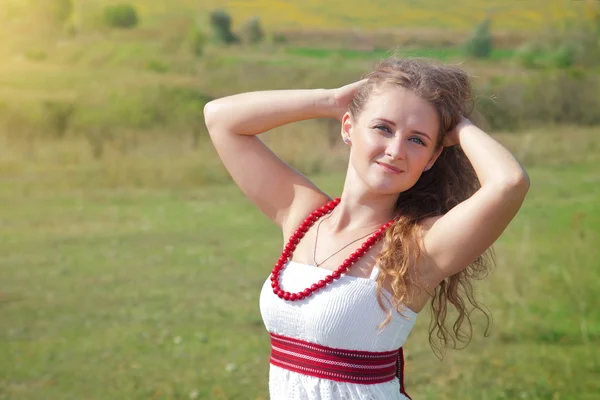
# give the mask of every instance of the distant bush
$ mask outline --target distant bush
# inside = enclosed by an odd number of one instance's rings
[[[48,6],[50,15],[54,22],[62,26],[64,26],[72,16],[74,8],[73,0],[46,0],[46,8]]]
[[[514,55],[516,61],[522,66],[526,68],[541,68],[564,69],[578,64],[582,66],[590,66],[585,60],[590,59],[594,52],[593,48],[582,41],[566,35],[548,35],[534,39],[520,47]]]
[[[576,62],[577,52],[576,48],[568,43],[563,43],[554,51],[550,53],[547,61],[549,65],[558,68],[566,68],[571,67]]]
[[[492,48],[492,37],[490,31],[491,19],[487,18],[478,25],[470,38],[466,41],[464,49],[467,55],[479,58],[487,58],[491,54]]]
[[[264,33],[260,23],[260,19],[258,17],[254,17],[246,22],[242,27],[240,34],[242,41],[246,43],[258,43],[264,39]]]
[[[559,71],[542,71],[533,78],[519,78],[496,83],[483,88],[479,92],[477,108],[484,115],[491,129],[514,130],[526,128],[537,125],[560,124],[585,125],[596,125],[600,123],[600,78],[593,74],[587,74],[573,70]]]
[[[516,51],[514,55],[514,59],[521,65],[526,68],[536,68],[541,67],[540,62],[544,55],[545,51],[542,46],[537,43],[533,42],[529,42],[520,46]]]
[[[163,61],[157,60],[151,60],[147,62],[147,68],[152,71],[154,72],[161,73],[161,74],[168,73],[170,69],[169,64]]]
[[[287,42],[287,38],[284,34],[275,32],[273,32],[268,36],[268,40],[270,43],[277,44],[282,44]]]
[[[194,25],[190,31],[188,39],[188,45],[190,50],[194,55],[199,56],[203,54],[207,41],[207,36],[202,29],[198,25]]]
[[[214,36],[215,40],[227,44],[231,44],[239,41],[236,35],[231,31],[231,27],[232,21],[231,17],[226,11],[222,10],[215,10],[210,13],[210,25],[212,29]]]
[[[77,107],[74,103],[68,103],[52,101],[47,101],[43,103],[43,116],[44,124],[48,130],[50,132],[57,138],[63,138],[72,123]]]
[[[139,21],[138,14],[134,6],[127,4],[119,4],[112,6],[106,6],[104,10],[104,20],[107,25],[116,28],[126,29],[136,27]]]
[[[523,66],[527,68],[554,68],[563,69],[575,66],[587,68],[600,65],[600,3],[598,3],[595,18],[579,18],[565,19],[563,28],[550,27],[543,33],[535,37],[516,52],[515,59]]]

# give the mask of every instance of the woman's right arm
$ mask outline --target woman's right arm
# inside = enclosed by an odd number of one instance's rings
[[[288,123],[309,119],[324,117],[337,117],[341,109],[336,105],[335,92],[323,89],[268,91],[244,93],[215,100],[205,105],[204,112],[205,122],[214,145],[220,158],[233,179],[243,192],[259,209],[279,226],[285,228],[288,222],[295,223],[299,215],[305,216],[316,207],[328,201],[328,196],[318,189],[310,180],[277,157],[256,135]]]

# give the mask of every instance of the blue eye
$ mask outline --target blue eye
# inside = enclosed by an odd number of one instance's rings
[[[423,145],[421,146],[426,146],[426,143],[422,140],[420,138],[414,137],[415,138],[411,138],[411,140],[416,140],[418,144]]]
[[[380,130],[382,130],[386,132],[391,133],[391,131],[387,126],[383,125],[377,125],[373,128]]]

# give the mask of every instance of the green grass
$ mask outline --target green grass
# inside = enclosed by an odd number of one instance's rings
[[[292,47],[284,49],[287,54],[320,59],[330,57],[336,57],[343,60],[368,59],[378,60],[389,56],[395,54],[401,57],[420,57],[431,58],[446,61],[450,59],[465,59],[465,54],[461,48],[430,49],[418,48],[412,49],[384,50],[360,51],[362,50],[342,49],[313,48],[305,47]],[[491,61],[504,60],[512,58],[515,51],[508,49],[499,49],[493,50],[488,59]]]
[[[82,33],[74,38],[31,38],[18,33],[0,44],[0,112],[0,229],[0,399],[266,399],[269,343],[258,310],[258,292],[280,250],[280,233],[229,184],[205,136],[200,113],[204,100],[240,91],[297,87],[332,87],[350,82],[368,70],[386,51],[332,50],[297,45],[220,48],[209,47],[203,58],[195,58],[186,50],[184,38],[199,2],[182,0],[175,7],[169,2],[138,2],[142,16],[141,28],[130,32],[106,32],[91,23],[100,2],[90,2]],[[407,346],[409,392],[417,399],[591,399],[600,396],[598,346],[600,338],[598,247],[600,237],[598,129],[557,128],[501,137],[531,172],[532,190],[522,210],[497,246],[498,269],[476,288],[496,318],[491,338],[482,339],[481,317],[474,341],[466,350],[450,353],[439,363],[427,345],[428,315],[422,314]],[[482,16],[489,2],[473,0],[460,10],[448,2],[442,4],[457,11],[450,19],[438,0],[429,0],[425,6],[409,0],[403,2],[402,21],[385,0],[363,16],[355,5],[332,17],[322,1],[276,3],[268,0],[240,3],[232,10],[236,23],[259,11],[269,29],[303,27],[381,28],[381,14],[404,27],[414,26],[470,30],[476,16]],[[279,155],[310,175],[329,193],[339,193],[342,176],[339,171],[346,159],[345,146],[313,147],[331,125],[311,121],[279,129],[266,139]],[[500,9],[497,28],[536,29],[549,22],[541,16],[548,2],[534,1],[519,20],[513,17],[524,5]],[[484,79],[529,73],[507,62],[511,49],[494,52],[492,62],[467,62],[466,67]],[[52,128],[60,124],[60,107],[46,107],[46,101],[56,106],[73,104],[77,107],[64,138],[51,137]],[[406,55],[455,60],[461,56],[456,48],[406,50]],[[557,23],[567,12],[557,0],[547,11]],[[202,4],[204,11],[218,4],[212,0]],[[35,24],[23,23],[24,31],[35,30]]]
[[[0,219],[2,226],[0,273],[0,399],[267,399],[269,341],[258,311],[258,293],[281,249],[280,233],[229,183],[202,187],[158,185],[134,186],[128,179],[113,189],[94,182],[94,175],[70,185],[53,184],[70,177],[65,169],[3,173],[0,188]],[[476,317],[475,339],[464,351],[450,351],[441,363],[434,357],[427,342],[428,314],[423,312],[407,344],[407,387],[415,399],[594,399],[600,395],[597,377],[600,372],[600,272],[598,268],[600,229],[600,162],[594,148],[598,143],[597,131],[573,131],[569,138],[543,131],[531,133],[538,145],[525,150],[526,135],[502,136],[502,140],[526,161],[533,184],[522,210],[496,245],[498,265],[489,278],[477,284],[477,293],[495,317],[491,337],[483,339],[483,318]],[[340,192],[343,176],[338,173],[314,174],[315,181],[332,195]],[[214,154],[208,149],[205,158],[214,160]]]
[[[366,29],[370,30],[394,28],[407,29],[432,28],[437,29],[470,30],[475,22],[489,15],[493,17],[495,27],[500,30],[512,30],[527,31],[538,30],[548,25],[560,26],[561,20],[567,17],[579,17],[589,11],[585,1],[545,0],[530,0],[523,2],[508,2],[501,0],[464,0],[454,3],[438,0],[381,0],[367,3],[357,0],[332,0],[325,2],[318,0],[289,0],[284,2],[273,0],[207,0],[200,2],[194,0],[156,1],[132,0],[127,3],[135,4],[141,16],[141,26],[145,28],[161,20],[177,17],[204,14],[218,8],[226,9],[232,14],[234,27],[255,16],[259,16],[268,28],[349,29]],[[84,24],[97,24],[103,7],[108,4],[115,4],[118,0],[89,0],[80,6],[78,18]],[[5,0],[5,14],[18,21],[27,11],[24,0]]]

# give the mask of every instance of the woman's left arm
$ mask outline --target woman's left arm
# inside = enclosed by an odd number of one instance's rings
[[[472,196],[458,205],[442,216],[430,219],[424,225],[423,247],[431,279],[440,281],[464,269],[491,246],[495,242],[517,213],[523,202],[530,185],[529,177],[523,168],[508,150],[490,136],[474,125],[465,117],[454,130],[445,137],[444,146],[459,144],[474,168],[482,187]]]

